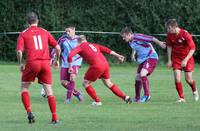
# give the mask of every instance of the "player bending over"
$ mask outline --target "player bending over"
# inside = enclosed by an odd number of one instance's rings
[[[92,105],[96,105],[98,106],[102,105],[101,99],[97,96],[96,92],[92,86],[92,82],[95,82],[98,78],[102,79],[103,82],[105,86],[107,86],[115,95],[119,97],[127,103],[131,103],[131,101],[130,97],[125,95],[119,88],[118,86],[111,82],[110,77],[110,68],[108,63],[106,59],[103,55],[102,53],[106,53],[114,56],[121,62],[125,61],[124,60],[124,56],[120,55],[115,52],[111,50],[106,47],[100,45],[87,42],[86,37],[83,35],[81,35],[78,39],[78,43],[80,43],[80,45],[73,49],[71,53],[70,53],[68,57],[69,67],[69,72],[73,72],[73,69],[71,65],[72,59],[73,56],[77,54],[78,54],[85,60],[88,65],[89,63],[89,67],[85,74],[84,78],[83,87],[84,85],[86,91],[88,94],[94,101],[92,104]]]
[[[129,43],[129,45],[132,49],[132,53],[131,58],[133,61],[137,61],[139,64],[135,81],[135,102],[145,102],[149,101],[151,97],[150,95],[149,82],[148,77],[154,70],[157,64],[158,60],[158,56],[155,50],[152,45],[153,42],[159,45],[163,48],[167,48],[166,47],[165,43],[160,41],[154,37],[141,34],[137,34],[132,32],[131,28],[127,27],[126,27],[122,29],[121,34],[122,37],[124,41]],[[144,96],[140,98],[141,89],[143,86],[144,92]],[[137,55],[137,59],[136,57]]]

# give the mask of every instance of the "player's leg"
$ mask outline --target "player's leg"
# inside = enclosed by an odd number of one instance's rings
[[[176,89],[178,93],[179,97],[180,98],[176,101],[179,102],[185,102],[184,93],[183,94],[183,89],[181,81],[181,70],[177,69],[174,69],[174,77]]]
[[[156,67],[158,60],[156,59],[151,58],[147,59],[142,65],[141,63],[142,68],[140,72],[139,71],[140,75],[140,76],[142,84],[144,91],[144,95],[141,99],[141,102],[145,102],[149,101],[151,97],[150,94],[150,87],[148,77],[152,72],[153,74],[153,72]]]
[[[62,67],[60,71],[60,82],[63,87],[67,90],[66,93],[65,103],[70,103],[71,101],[72,94],[73,90],[73,84],[70,84],[70,74],[68,72],[68,68],[64,68]]]
[[[56,110],[56,99],[54,95],[53,96],[52,83],[52,75],[49,61],[41,61],[42,68],[40,72],[39,72],[37,76],[40,83],[42,83],[44,86],[44,88],[47,94],[48,102],[50,110],[52,115],[52,119],[51,122],[52,124],[56,124],[58,120]]]
[[[32,113],[30,101],[30,97],[28,89],[30,86],[32,84],[30,83],[35,81],[35,78],[37,74],[40,70],[41,68],[39,63],[37,62],[39,61],[33,61],[35,62],[27,63],[24,70],[22,74],[21,91],[21,98],[24,106],[27,112],[28,118],[29,123],[33,123],[35,122],[34,117],[34,115]]]
[[[140,102],[140,97],[142,85],[142,82],[139,74],[137,74],[135,80],[135,97],[134,101],[136,102]]]
[[[193,93],[193,97],[195,101],[198,101],[199,99],[199,95],[196,87],[196,83],[193,79],[192,77],[193,73],[192,71],[188,72],[185,72],[185,79],[188,84],[191,88]]]
[[[140,73],[140,76],[142,84],[144,91],[144,95],[141,99],[140,101],[142,102],[146,102],[151,99],[149,98],[152,96],[150,96],[149,81],[147,75],[149,73],[147,69],[143,68],[142,69]]]
[[[102,78],[102,80],[105,86],[109,88],[115,95],[119,97],[125,101],[130,104],[131,102],[131,98],[130,97],[125,95],[116,84],[112,83],[110,79],[109,78],[107,79]]]
[[[80,66],[73,66],[73,72],[70,76],[70,82],[74,83],[73,86],[74,86],[73,89],[73,94],[79,101],[83,101],[83,96],[78,90],[75,85],[76,85],[75,82],[75,81],[77,77],[77,76]]]
[[[49,107],[52,114],[52,123],[55,124],[59,121],[58,120],[56,110],[56,100],[54,95],[53,94],[52,88],[51,84],[47,84],[43,83],[44,87],[45,92],[46,90],[48,101]]]
[[[101,68],[91,66],[86,72],[84,77],[83,86],[88,94],[94,101],[92,104],[96,105],[100,104],[98,105],[102,105],[100,98],[98,97],[96,92],[94,88],[93,88],[91,84],[93,83],[91,82],[94,82],[98,79],[102,72]]]
[[[91,83],[92,85],[92,81],[88,80],[85,79],[83,83],[83,86],[88,94],[94,101],[92,104],[93,105],[102,105],[100,98],[98,97],[95,90],[92,86]]]
[[[25,108],[25,109],[27,112],[28,118],[27,116],[29,123],[34,123],[35,122],[34,117],[32,113],[31,104],[30,103],[30,99],[29,90],[28,89],[31,83],[29,82],[22,82],[21,85],[21,96],[22,102]]]

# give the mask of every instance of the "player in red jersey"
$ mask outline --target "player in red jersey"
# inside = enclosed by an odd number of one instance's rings
[[[103,55],[102,53],[106,53],[115,56],[121,62],[125,61],[124,60],[124,56],[120,55],[115,52],[111,50],[106,47],[102,46],[98,44],[94,44],[87,42],[87,41],[84,35],[82,35],[78,38],[78,42],[80,45],[73,49],[69,55],[68,56],[69,68],[69,72],[72,72],[73,70],[71,65],[72,59],[73,56],[77,54],[78,54],[90,65],[88,69],[85,74],[84,78],[83,87],[84,85],[86,91],[88,94],[94,101],[92,104],[92,105],[96,105],[98,106],[102,105],[100,98],[97,95],[94,89],[91,84],[97,80],[98,78],[102,79],[103,82],[105,86],[106,86],[116,95],[121,98],[127,103],[131,103],[131,101],[130,97],[125,95],[115,84],[111,82],[110,77],[110,72],[109,65],[106,59]]]
[[[49,45],[55,48],[56,50],[57,56],[60,56],[60,47],[56,41],[50,33],[42,28],[38,27],[38,21],[39,23],[38,15],[34,12],[28,12],[26,21],[29,25],[29,27],[20,34],[17,41],[17,56],[18,60],[19,68],[22,74],[21,81],[21,98],[24,106],[27,112],[29,123],[31,123],[35,122],[30,103],[30,98],[28,89],[31,84],[31,82],[35,82],[34,81],[37,76],[39,83],[43,84],[44,87],[48,97],[48,102],[52,115],[52,119],[51,123],[55,125],[58,121],[56,111],[56,102],[52,89],[52,75],[50,65],[49,49]],[[23,52],[25,49],[26,57],[26,62],[25,69],[22,63],[22,58]],[[59,65],[59,57],[57,57],[57,59],[54,64],[58,69]]]
[[[185,102],[185,99],[181,82],[181,71],[183,70],[185,73],[185,79],[186,81],[192,89],[193,93],[193,97],[195,101],[198,101],[199,97],[195,82],[192,77],[193,72],[194,68],[194,62],[193,55],[195,51],[195,45],[191,35],[186,30],[179,28],[177,23],[175,19],[169,19],[166,23],[165,25],[167,29],[168,34],[166,39],[167,45],[168,58],[168,62],[167,66],[173,68],[174,74],[175,83],[177,92],[178,92],[179,98],[177,102]]]

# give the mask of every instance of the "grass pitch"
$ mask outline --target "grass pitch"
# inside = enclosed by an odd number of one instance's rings
[[[33,131],[74,131],[134,131],[189,131],[200,131],[200,101],[196,102],[192,99],[192,93],[190,87],[183,81],[184,90],[186,98],[186,103],[175,103],[177,97],[177,93],[175,89],[172,70],[170,70],[163,66],[159,66],[149,78],[150,79],[151,101],[147,103],[132,103],[131,105],[127,105],[117,97],[113,95],[111,91],[104,86],[100,79],[93,85],[102,100],[103,106],[99,107],[95,107],[91,106],[91,99],[90,99],[81,85],[84,73],[88,66],[83,66],[80,70],[77,80],[77,88],[84,94],[84,102],[80,103],[74,97],[71,104],[64,104],[64,100],[66,91],[59,83],[59,70],[53,70],[54,83],[53,88],[57,103],[57,111],[60,123],[56,125],[47,124],[50,122],[51,116],[48,106],[47,99],[40,96],[41,85],[35,83],[30,87],[31,97],[31,104],[33,112],[36,118],[36,122],[33,124],[28,124],[26,113],[21,102],[20,93],[20,74],[16,65],[10,65],[4,64],[0,66],[0,131],[20,131],[24,130]],[[134,93],[133,83],[136,70],[136,67],[131,65],[124,65],[120,66],[111,66],[111,80],[121,88],[121,90],[132,97]],[[200,83],[200,72],[197,65],[194,74],[194,78],[196,81],[198,88]]]

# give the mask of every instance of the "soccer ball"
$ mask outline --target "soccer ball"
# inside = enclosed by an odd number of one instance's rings
[[[47,98],[47,94],[45,90],[44,89],[43,87],[40,92],[41,96],[45,98],[46,96]]]

